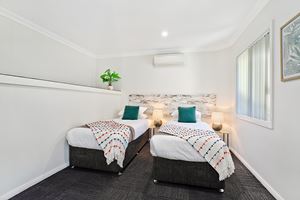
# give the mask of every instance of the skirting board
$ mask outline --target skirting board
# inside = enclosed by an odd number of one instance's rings
[[[62,170],[69,166],[69,163],[65,163],[61,165],[39,176],[30,180],[22,185],[19,186],[6,193],[2,196],[1,195],[0,200],[5,200],[9,199],[18,194],[22,192],[32,186],[40,182],[49,177]]]
[[[243,158],[235,149],[231,148],[230,149],[231,151],[244,165],[260,182],[277,200],[284,200],[284,199],[277,191],[273,189],[269,183],[261,177],[257,171]]]

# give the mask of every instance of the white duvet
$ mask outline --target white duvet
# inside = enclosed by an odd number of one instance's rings
[[[69,145],[73,146],[74,147],[86,148],[91,149],[102,150],[98,143],[97,142],[94,135],[90,129],[86,127],[76,127],[78,128],[74,128],[69,131],[68,132],[66,137]],[[114,121],[131,126],[135,130],[135,134],[133,140],[136,139],[144,133],[149,127],[149,121],[146,119],[130,120],[114,119]]]
[[[194,162],[207,162],[188,142],[178,137],[169,135],[161,134],[158,133],[151,138],[150,143],[150,151],[153,156],[160,157],[173,160],[180,160]],[[182,123],[173,121],[175,122],[173,123],[178,123],[182,126],[183,126],[194,129],[211,130],[212,130],[210,126],[206,123],[205,122],[189,123]]]

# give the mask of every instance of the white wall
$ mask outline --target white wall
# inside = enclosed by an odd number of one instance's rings
[[[46,36],[26,27],[26,26],[20,24],[0,15],[0,57],[1,55],[0,64],[0,73],[12,74],[30,77],[81,84],[85,85],[94,86],[96,83],[94,77],[96,60],[83,54],[65,45],[55,41]]]
[[[120,95],[53,89],[0,84],[0,173],[0,198],[7,198],[17,193],[48,175],[67,166],[68,162],[68,147],[66,143],[65,137],[67,130],[75,126],[83,125],[85,123],[97,120],[111,118],[119,108],[121,99]],[[89,85],[96,85],[95,72],[96,60],[86,56],[43,35],[0,16],[0,72],[25,75]]]
[[[300,199],[299,181],[300,179],[300,162],[299,157],[300,147],[299,143],[300,139],[299,122],[299,118],[300,108],[299,104],[300,100],[300,80],[292,81],[284,83],[280,81],[280,27],[299,12],[300,8],[300,1],[290,0],[272,0],[268,5],[256,18],[243,34],[233,48],[233,56],[235,57],[259,36],[263,32],[267,29],[273,18],[275,31],[274,40],[274,119],[274,129],[272,130],[265,128],[240,120],[236,120],[235,124],[236,128],[236,132],[233,136],[233,142],[232,146],[259,175],[268,183],[271,188],[278,192],[277,198],[281,197],[288,200],[295,200]],[[235,73],[235,64],[232,62],[232,73]]]
[[[209,93],[217,93],[218,105],[224,106],[228,106],[232,104],[232,99],[234,94],[232,90],[234,79],[229,67],[231,63],[230,56],[229,58],[230,51],[225,51],[206,53],[186,53],[185,58],[186,62],[184,66],[163,66],[161,67],[153,66],[153,56],[142,56],[119,58],[97,60],[97,67],[110,66],[117,66],[122,76],[121,84],[123,97],[123,103],[125,103],[129,94],[157,94],[161,93],[170,94],[186,94]]]

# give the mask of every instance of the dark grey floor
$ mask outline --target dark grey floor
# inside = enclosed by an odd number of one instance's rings
[[[151,177],[152,162],[152,158],[149,152],[149,144],[147,144],[140,153],[126,169],[122,176],[118,176],[113,174],[90,170],[80,169],[72,169],[68,168],[56,174],[16,196],[12,199],[33,200],[37,199],[48,200],[58,200],[62,199],[79,200],[89,199],[106,200],[169,200],[240,200],[265,200],[274,199],[270,194],[240,162],[234,156],[236,170],[234,175],[227,179],[225,193],[222,194],[213,190],[164,183],[154,184]]]

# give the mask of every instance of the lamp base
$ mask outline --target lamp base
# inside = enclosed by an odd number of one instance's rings
[[[154,126],[156,127],[160,127],[162,124],[162,120],[154,120]]]
[[[212,126],[213,130],[218,131],[222,130],[222,124],[214,124],[213,122]]]

